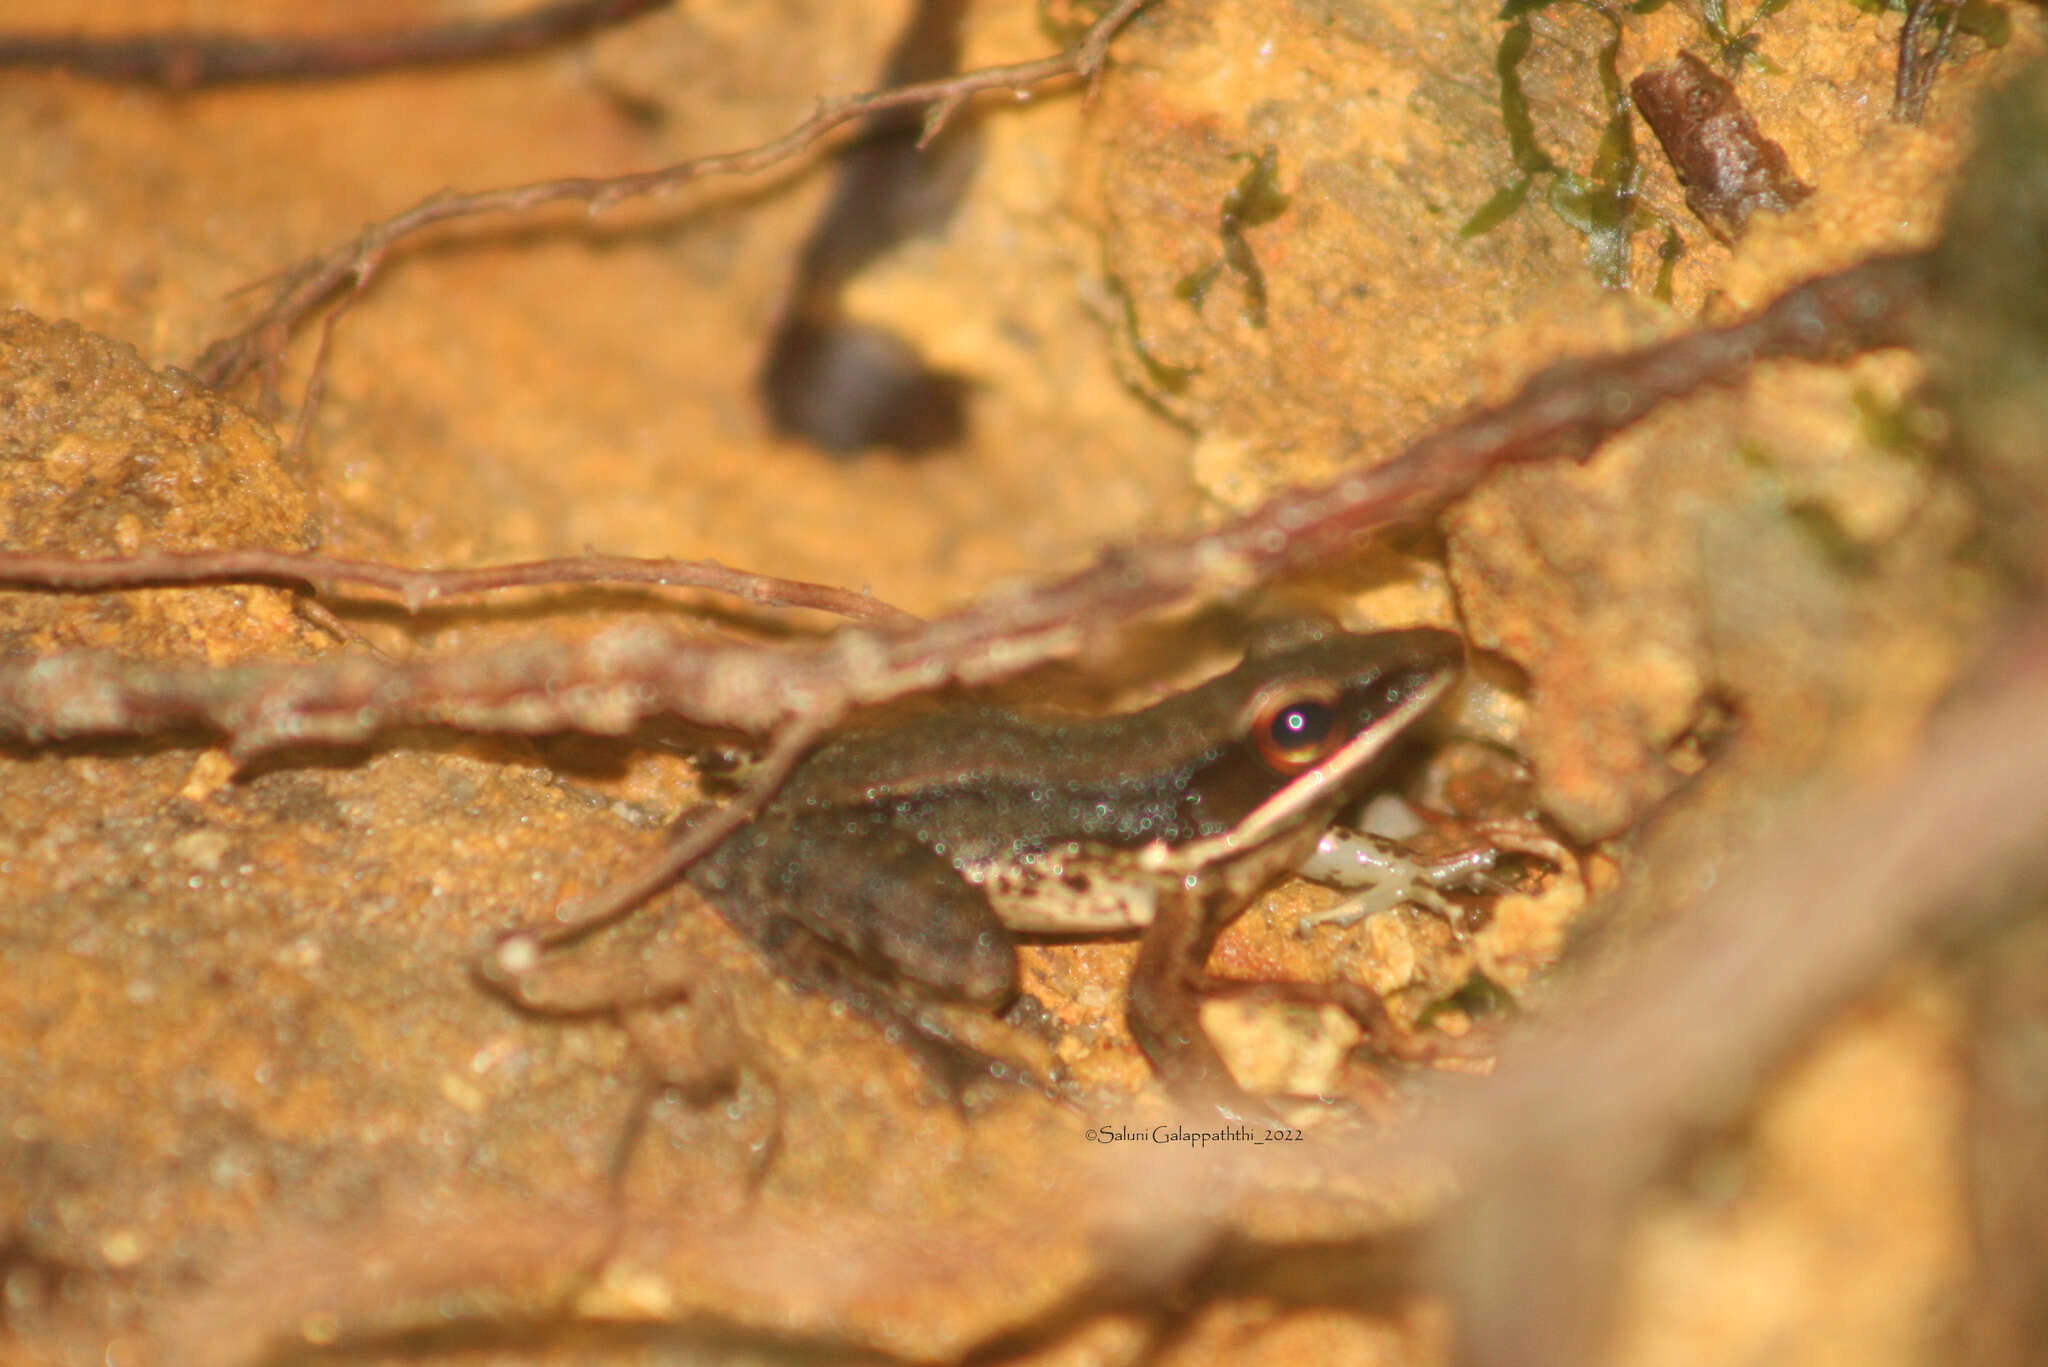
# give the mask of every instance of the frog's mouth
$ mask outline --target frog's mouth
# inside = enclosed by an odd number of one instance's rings
[[[1158,841],[1138,851],[1139,866],[1149,872],[1190,873],[1227,862],[1300,827],[1314,815],[1317,809],[1344,792],[1349,779],[1379,758],[1449,688],[1453,675],[1447,671],[1419,688],[1316,765],[1302,771],[1264,801],[1229,831],[1174,847]]]

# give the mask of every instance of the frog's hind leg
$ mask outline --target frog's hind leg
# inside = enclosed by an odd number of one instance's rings
[[[760,936],[749,936],[774,968],[787,981],[801,989],[826,994],[873,1022],[891,1042],[907,1049],[917,1061],[935,1091],[956,1105],[968,1102],[979,1085],[994,1078],[1029,1084],[1027,1073],[1013,1063],[958,1040],[916,1003],[838,944],[823,938],[789,917],[776,917],[764,925]]]
[[[945,856],[888,827],[828,824],[762,831],[756,845],[722,849],[690,876],[730,925],[771,957],[797,926],[837,950],[879,990],[899,983],[931,997],[998,1008],[1016,995],[1017,971],[1014,942],[979,887],[969,883]]]
[[[1013,940],[991,907],[985,891],[963,877],[947,857],[884,824],[825,822],[757,828],[749,842],[721,852],[692,877],[730,925],[757,948],[788,982],[827,994],[867,1017],[916,1054],[934,1084],[957,1100],[976,1082],[997,1076],[1030,1084],[1027,1070],[960,1041],[929,1005],[934,999],[997,1010],[1016,995],[1017,967]]]

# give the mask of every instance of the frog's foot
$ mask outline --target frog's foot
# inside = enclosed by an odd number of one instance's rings
[[[644,1157],[643,1145],[660,1109],[670,1100],[703,1117],[717,1109],[716,1133],[722,1138],[727,1157],[750,1195],[760,1189],[782,1149],[784,1099],[773,1069],[758,1042],[744,1028],[727,993],[720,987],[694,992],[686,1006],[659,1004],[629,1007],[617,1013],[633,1055],[640,1065],[642,1084],[612,1154],[612,1185],[615,1201],[627,1201],[633,1166]]]
[[[987,1098],[992,1088],[1016,1087],[1070,1106],[1072,1100],[1018,1062],[967,1043],[919,1012],[904,1012],[905,1033],[890,1032],[890,1037],[908,1044],[934,1091],[965,1115],[976,1103]]]
[[[1333,906],[1300,919],[1296,933],[1305,937],[1321,925],[1348,926],[1405,903],[1415,905],[1457,927],[1461,926],[1461,910],[1443,894],[1449,888],[1494,892],[1506,889],[1489,875],[1500,854],[1496,848],[1483,847],[1432,860],[1420,859],[1395,841],[1382,836],[1334,828],[1322,837],[1313,853],[1297,871],[1309,880],[1353,892]]]
[[[778,919],[757,943],[785,979],[802,989],[827,994],[879,1027],[890,1042],[909,1050],[933,1090],[962,1111],[982,1096],[988,1083],[1009,1084],[1056,1097],[1057,1093],[1020,1064],[962,1041],[922,1003],[905,995],[842,948],[788,919]]]
[[[1388,836],[1334,828],[1325,834],[1298,872],[1305,878],[1352,893],[1327,909],[1301,918],[1296,933],[1305,937],[1321,925],[1348,926],[1404,904],[1418,906],[1461,932],[1474,928],[1473,908],[1456,903],[1444,894],[1453,890],[1492,896],[1515,890],[1515,881],[1496,872],[1504,856],[1532,859],[1570,876],[1578,867],[1577,856],[1569,847],[1527,821],[1482,821],[1464,828],[1483,843],[1438,858],[1424,858]]]

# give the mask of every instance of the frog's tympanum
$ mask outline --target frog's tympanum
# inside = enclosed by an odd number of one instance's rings
[[[1067,935],[1142,930],[1144,938],[1127,1006],[1130,1028],[1165,1080],[1186,1091],[1227,1097],[1232,1084],[1198,1020],[1206,957],[1217,934],[1257,891],[1307,861],[1336,810],[1357,792],[1392,740],[1442,694],[1463,661],[1459,637],[1433,628],[1356,634],[1319,619],[1274,626],[1233,671],[1138,713],[1087,720],[1030,718],[977,706],[834,740],[812,755],[759,817],[690,869],[688,879],[736,928],[797,983],[831,992],[857,1009],[921,1039],[920,995],[999,1007],[1015,994],[1018,975],[1012,931]],[[1331,996],[1384,1038],[1387,1023],[1371,995],[1353,986]]]

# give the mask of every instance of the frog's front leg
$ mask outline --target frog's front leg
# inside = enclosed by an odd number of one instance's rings
[[[1484,889],[1499,852],[1488,846],[1433,860],[1421,859],[1391,838],[1334,827],[1321,837],[1314,852],[1297,870],[1302,878],[1351,893],[1333,906],[1302,918],[1296,930],[1305,936],[1321,925],[1348,926],[1405,903],[1416,905],[1457,927],[1460,919],[1456,907],[1442,894],[1452,888]]]
[[[1493,875],[1503,856],[1528,856],[1566,873],[1576,867],[1576,855],[1559,841],[1527,822],[1485,821],[1467,828],[1482,844],[1441,857],[1424,858],[1388,836],[1338,828],[1326,832],[1296,871],[1308,880],[1353,893],[1329,908],[1303,917],[1296,928],[1303,937],[1321,925],[1348,926],[1403,904],[1412,904],[1443,919],[1456,930],[1468,928],[1467,916],[1443,894],[1456,889],[1482,893],[1511,891],[1513,885]]]
[[[1201,1006],[1209,981],[1205,965],[1219,933],[1241,908],[1242,899],[1235,891],[1194,878],[1160,890],[1153,920],[1143,935],[1126,998],[1126,1024],[1168,1089],[1238,1116],[1258,1109],[1258,1104],[1241,1090],[1201,1024]]]

